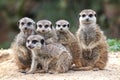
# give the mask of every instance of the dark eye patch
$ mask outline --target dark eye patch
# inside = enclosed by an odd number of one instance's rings
[[[82,17],[86,17],[85,13],[84,15],[83,13]]]
[[[59,23],[57,26],[60,27]]]
[[[41,25],[37,25],[41,28],[43,26]]]
[[[28,22],[27,25],[30,26],[32,25],[32,22]]]
[[[63,25],[63,27],[66,27],[66,25]]]
[[[21,22],[22,27],[25,23],[23,22]]]
[[[89,17],[93,17],[93,14],[89,14]]]
[[[81,17],[81,15],[77,15],[80,17]]]
[[[46,28],[47,28],[50,26],[48,25],[43,26]]]
[[[36,40],[33,40],[32,43],[35,44],[39,41]]]

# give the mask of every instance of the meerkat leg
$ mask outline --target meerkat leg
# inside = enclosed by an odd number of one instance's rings
[[[56,65],[55,70],[50,73],[54,73],[53,74],[59,73],[63,73],[69,70],[69,69],[71,65],[72,60],[72,56],[70,55],[67,54],[69,53],[63,52],[59,57],[59,58]]]
[[[106,65],[106,64],[108,60],[108,56],[107,45],[105,43],[101,43],[101,44],[97,46],[99,53],[99,58],[96,62],[94,67],[96,68],[100,68],[98,69],[103,70]]]
[[[32,62],[31,67],[29,71],[26,73],[33,74],[36,70],[38,62],[38,58],[36,57],[32,57]]]
[[[98,69],[103,70],[105,68],[108,58],[106,52],[102,54],[103,55],[99,57],[101,58],[95,63],[95,68],[100,68]]]
[[[45,59],[43,65],[43,70],[40,71],[42,72],[48,72],[49,65],[53,59],[51,58],[49,59]]]
[[[20,72],[24,71],[28,68],[31,66],[29,64],[31,63],[30,58],[29,59],[27,55],[26,57],[22,51],[17,51],[15,55],[15,59],[16,65],[17,65]]]
[[[88,66],[86,67],[74,68],[72,69],[75,71],[85,71],[92,70],[94,68],[92,66]]]
[[[72,54],[73,60],[73,64],[75,64],[74,68],[75,67],[81,67],[82,66],[81,59],[81,53],[82,53],[80,48],[77,42],[73,42],[75,43],[71,43],[70,49]],[[73,48],[73,46],[74,46],[74,47]]]

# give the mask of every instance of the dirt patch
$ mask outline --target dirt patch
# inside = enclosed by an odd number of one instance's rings
[[[13,55],[12,50],[3,50],[1,51],[0,49],[0,80],[120,80],[120,52],[114,53],[109,53],[109,60],[107,65],[105,69],[106,70],[94,71],[70,71],[66,73],[60,74],[50,74],[46,73],[46,74],[41,73],[29,74],[26,75],[22,73],[18,72],[18,69],[16,65],[15,64]]]

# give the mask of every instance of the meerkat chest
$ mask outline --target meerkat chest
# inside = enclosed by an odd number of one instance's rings
[[[95,30],[92,28],[86,28],[82,29],[80,34],[82,35],[81,38],[81,39],[84,43],[84,44],[88,45],[93,41],[94,41],[96,34]]]
[[[45,33],[47,34],[43,34],[43,35],[45,39],[46,40],[52,37],[53,35],[50,33]]]
[[[61,33],[58,35],[59,39],[57,40],[62,40],[66,41],[68,39],[66,35],[67,34]]]

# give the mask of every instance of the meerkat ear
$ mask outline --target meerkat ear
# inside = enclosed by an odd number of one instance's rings
[[[55,28],[57,25],[58,24],[55,24]]]
[[[97,16],[95,13],[95,18]]]
[[[19,26],[20,22],[19,20],[17,23],[17,26]]]
[[[42,45],[45,43],[44,39],[40,39],[42,40],[40,41]]]
[[[52,30],[52,23],[50,26]]]
[[[69,29],[70,25],[70,24],[67,25]]]
[[[36,30],[37,28],[37,24],[34,24],[35,28]]]

